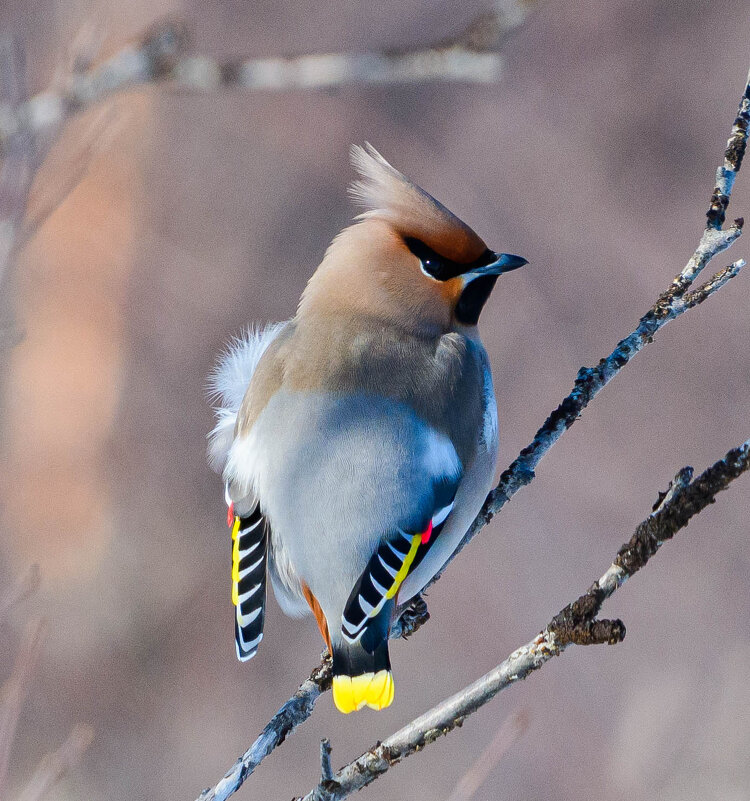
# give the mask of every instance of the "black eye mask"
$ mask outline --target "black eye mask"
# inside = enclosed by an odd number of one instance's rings
[[[455,320],[466,325],[476,325],[484,305],[492,291],[499,275],[516,269],[527,264],[527,260],[516,255],[504,253],[496,253],[488,249],[477,259],[469,263],[458,263],[440,255],[420,240],[413,237],[405,237],[404,242],[412,253],[419,258],[423,272],[438,281],[444,281],[460,276],[465,276],[465,285],[454,310]]]
[[[412,237],[405,237],[404,241],[409,249],[420,261],[424,272],[439,281],[445,281],[484,266],[492,263],[497,257],[495,253],[488,249],[477,259],[469,263],[458,263],[440,255],[419,239]]]

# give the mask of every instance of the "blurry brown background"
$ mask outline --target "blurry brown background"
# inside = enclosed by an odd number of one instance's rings
[[[494,366],[501,419],[501,467],[510,461],[569,388],[578,366],[595,363],[628,331],[692,253],[748,65],[750,20],[745,0],[674,2],[574,0],[543,5],[506,46],[507,70],[497,86],[433,85],[269,94],[138,91],[117,99],[119,128],[111,144],[19,258],[14,289],[17,318],[26,338],[11,352],[3,407],[0,583],[37,561],[43,569],[43,588],[27,611],[49,618],[50,635],[11,761],[16,784],[77,720],[92,722],[97,736],[83,763],[57,790],[57,799],[190,799],[218,779],[317,661],[321,643],[311,621],[288,620],[271,601],[263,647],[250,664],[236,662],[232,640],[227,540],[221,484],[204,464],[205,435],[212,423],[204,384],[217,350],[247,322],[286,319],[330,239],[354,214],[346,199],[349,144],[366,140],[471,224],[495,247],[527,256],[532,266],[502,281],[483,316],[482,332]],[[308,724],[261,766],[239,797],[289,799],[318,781],[318,739],[331,736],[337,766],[494,665],[598,577],[679,466],[704,467],[750,435],[749,275],[743,275],[705,305],[673,324],[612,384],[542,464],[537,477],[455,563],[428,597],[433,622],[410,641],[393,644],[398,699],[389,711],[340,717],[326,695]],[[606,606],[629,626],[626,641],[616,648],[575,649],[481,711],[458,732],[400,766],[365,792],[367,799],[444,799],[511,711],[527,710],[531,726],[497,766],[476,799],[746,799],[750,788],[749,485],[745,477]],[[19,32],[28,47],[33,91],[45,88],[71,39],[87,21],[105,28],[109,53],[168,12],[188,20],[198,50],[220,57],[373,49],[430,43],[463,29],[484,4],[391,0],[375,3],[58,0],[3,0],[0,28]],[[66,167],[85,119],[69,126],[38,179],[39,190]],[[750,164],[739,179],[729,214],[750,216]],[[4,630],[0,677],[7,676],[18,632]],[[744,239],[716,267],[750,252]]]

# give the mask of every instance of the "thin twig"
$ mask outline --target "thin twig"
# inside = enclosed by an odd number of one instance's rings
[[[495,668],[472,684],[436,706],[337,772],[330,781],[320,784],[300,801],[340,801],[375,780],[397,763],[463,724],[466,718],[503,690],[521,680],[573,644],[617,643],[626,634],[621,621],[598,621],[597,617],[603,603],[636,572],[644,567],[662,545],[688,524],[689,520],[714,501],[716,495],[750,467],[750,439],[709,468],[693,482],[688,479],[692,468],[682,469],[673,481],[666,497],[660,498],[657,510],[639,525],[628,543],[622,546],[610,568],[585,594],[559,612],[537,637],[517,650]],[[591,637],[597,625],[601,623],[601,634]]]
[[[323,738],[320,745],[321,767],[321,784],[331,780],[333,775],[333,772],[331,762],[331,753],[332,749],[330,741],[328,738]]]
[[[42,621],[37,620],[28,624],[10,677],[0,689],[0,799],[6,799],[5,788],[11,751],[22,706],[28,695],[31,680],[41,652],[46,626]],[[62,746],[42,759],[31,779],[19,795],[17,801],[39,801],[71,767],[75,766],[92,741],[93,731],[90,726],[81,724],[75,726]],[[34,565],[9,588],[0,600],[0,619],[37,589],[40,579],[39,567]]]
[[[748,133],[748,127],[750,123],[750,71],[746,80],[745,91],[725,149],[724,163],[717,168],[715,186],[707,215],[708,219],[708,226],[717,230],[722,227],[736,176],[740,169],[747,145]]]
[[[709,296],[717,291],[723,286],[732,278],[736,276],[746,263],[744,259],[739,259],[718,272],[704,284],[695,290],[685,293],[681,302],[688,308],[692,307],[701,303]]]

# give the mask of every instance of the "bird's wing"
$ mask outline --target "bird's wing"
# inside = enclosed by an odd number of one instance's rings
[[[453,499],[435,510],[424,530],[417,532],[405,531],[399,527],[391,536],[383,538],[351,591],[342,616],[342,632],[344,639],[351,643],[356,642],[365,632],[370,621],[374,619],[388,601],[396,596],[403,581],[419,564],[439,537],[445,522],[453,508]]]
[[[263,635],[266,594],[267,555],[270,531],[268,523],[257,503],[250,513],[242,516],[234,514],[233,504],[229,504],[228,521],[232,528],[232,601],[235,607],[235,640],[237,656],[242,661],[247,661],[255,655]]]

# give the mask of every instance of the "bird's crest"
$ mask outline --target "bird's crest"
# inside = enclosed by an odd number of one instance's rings
[[[438,201],[398,171],[370,144],[366,143],[364,147],[354,145],[351,150],[351,161],[360,176],[349,188],[350,195],[356,203],[365,207],[366,211],[358,216],[360,220],[375,218],[386,220],[402,235],[418,238],[442,255],[461,263],[469,262],[480,256],[486,249],[486,245],[474,231]]]

